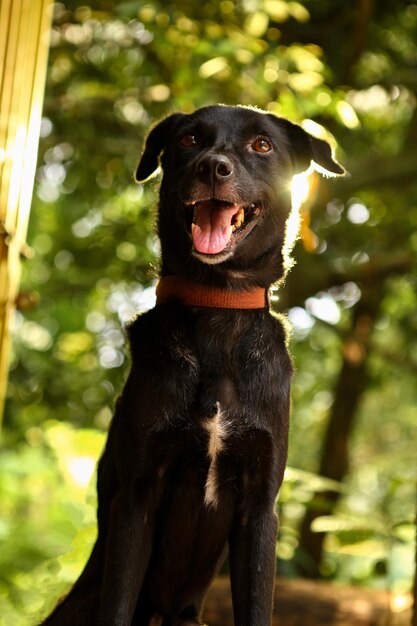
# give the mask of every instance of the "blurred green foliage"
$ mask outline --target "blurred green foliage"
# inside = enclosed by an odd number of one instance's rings
[[[372,338],[367,359],[366,388],[358,403],[349,442],[350,471],[343,484],[331,485],[342,496],[336,508],[315,519],[313,531],[327,532],[321,574],[333,580],[408,590],[412,575],[413,522],[417,469],[415,440],[417,347],[416,231],[417,219],[416,91],[417,81],[417,4],[403,0],[382,0],[367,14],[368,3],[339,0],[272,0],[147,2],[102,0],[82,5],[72,0],[55,5],[41,143],[29,238],[35,256],[25,264],[20,311],[16,315],[13,355],[0,463],[0,537],[0,624],[25,626],[46,612],[82,568],[94,537],[94,485],[89,483],[128,365],[122,326],[134,313],[152,305],[159,244],[153,235],[155,188],[134,185],[131,177],[148,125],[172,110],[190,111],[199,106],[218,102],[256,105],[289,118],[338,145],[338,156],[351,174],[339,182],[312,179],[304,213],[304,240],[295,247],[296,264],[276,304],[287,313],[293,325],[292,349],[296,365],[289,469],[280,500],[282,525],[277,550],[280,573],[293,577],[300,570],[297,554],[300,522],[318,490],[330,488],[327,481],[317,475],[324,431],[332,409],[354,311],[374,287],[382,300],[372,326]]]

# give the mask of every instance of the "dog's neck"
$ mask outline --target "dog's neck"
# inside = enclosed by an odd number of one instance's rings
[[[173,275],[161,277],[156,290],[157,299],[156,304],[165,304],[171,302],[178,302],[187,306],[191,306],[230,309],[254,309],[269,308],[269,303],[268,290],[261,287],[255,287],[245,291],[239,291],[220,288],[196,283],[183,276]]]

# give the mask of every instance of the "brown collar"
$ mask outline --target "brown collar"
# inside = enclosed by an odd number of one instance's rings
[[[232,291],[194,283],[183,276],[171,276],[162,277],[157,286],[156,292],[157,298],[156,304],[165,304],[171,301],[176,301],[188,306],[234,309],[257,309],[269,307],[268,296],[268,290],[260,287],[256,287],[244,292]]]

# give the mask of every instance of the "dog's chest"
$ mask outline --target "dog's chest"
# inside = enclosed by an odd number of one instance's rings
[[[206,431],[208,436],[207,445],[207,454],[209,461],[209,466],[207,474],[207,478],[204,487],[204,501],[207,507],[217,508],[219,496],[219,457],[225,454],[225,450],[228,444],[228,440],[233,436],[233,430],[236,426],[230,416],[222,410],[220,402],[216,402],[216,413],[204,421],[203,426]]]
[[[157,474],[163,468],[163,475],[184,485],[195,481],[207,507],[217,509],[224,485],[246,484],[248,475],[256,473],[258,460],[265,458],[274,434],[278,406],[289,391],[290,368],[282,326],[265,311],[236,313],[230,312],[212,313],[199,311],[187,316],[174,314],[179,310],[167,306],[166,310],[151,312],[149,322],[157,315],[158,324],[141,325],[135,333],[137,351],[132,349],[140,393],[148,407],[146,422],[149,434],[143,438],[146,458]]]
[[[282,358],[286,358],[285,345],[282,341],[282,335],[278,339],[275,326],[260,315],[256,321],[243,317],[223,316],[223,319],[215,318],[197,327],[196,352],[200,368],[199,385],[196,400],[194,418],[200,426],[205,437],[204,455],[209,464],[204,489],[204,501],[207,507],[218,509],[223,484],[241,485],[248,473],[256,469],[257,459],[267,454],[272,443],[276,405],[279,401]]]

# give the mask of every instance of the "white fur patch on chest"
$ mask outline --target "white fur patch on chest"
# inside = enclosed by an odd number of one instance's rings
[[[225,443],[228,433],[227,422],[225,418],[225,414],[221,411],[220,403],[217,401],[217,410],[214,416],[206,420],[204,426],[209,435],[208,448],[208,456],[210,460],[210,464],[205,485],[205,490],[204,501],[207,507],[217,508],[218,502],[218,465],[217,460],[220,453],[224,448]]]

